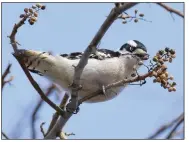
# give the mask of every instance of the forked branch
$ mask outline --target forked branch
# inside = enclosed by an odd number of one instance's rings
[[[71,101],[72,102],[68,103],[67,108],[72,111],[66,111],[64,116],[59,118],[59,119],[55,125],[49,133],[45,138],[48,139],[55,139],[56,137],[57,132],[59,132],[64,126],[68,120],[72,115],[75,110],[77,109],[78,105],[78,88],[80,88],[80,77],[82,73],[84,68],[87,64],[89,55],[96,50],[96,47],[108,29],[121,13],[136,5],[138,3],[124,3],[122,6],[118,7],[114,7],[111,11],[107,18],[102,25],[93,39],[85,51],[83,55],[75,69],[74,80],[73,80],[71,96]]]
[[[184,18],[184,14],[181,12],[166,5],[166,4],[158,2],[157,4],[166,10],[171,13],[173,13],[183,18]]]
[[[23,60],[22,59],[22,58],[19,53],[17,49],[18,49],[17,44],[18,46],[18,42],[16,40],[16,35],[18,30],[25,22],[30,15],[31,14],[26,14],[18,23],[14,25],[13,29],[10,36],[8,36],[10,39],[11,44],[13,48],[14,52],[13,54],[17,60],[23,70],[31,84],[39,94],[44,101],[48,103],[48,104],[62,115],[63,113],[62,109],[55,104],[49,99],[48,98],[43,92],[42,90],[37,83],[33,78],[26,67]]]
[[[8,65],[3,74],[2,75],[2,81],[1,79],[2,83],[2,89],[3,89],[5,84],[11,82],[13,80],[13,76],[12,76],[7,80],[5,80],[6,76],[10,73],[10,69],[12,65],[13,64],[8,64]]]

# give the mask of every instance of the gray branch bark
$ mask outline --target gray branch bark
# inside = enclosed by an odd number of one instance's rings
[[[96,50],[96,47],[108,29],[117,18],[119,15],[120,14],[126,10],[127,10],[136,5],[138,3],[125,3],[125,4],[119,7],[114,7],[111,11],[104,23],[102,25],[97,33],[85,51],[83,55],[76,68],[75,69],[75,73],[72,88],[73,88],[72,91],[71,97],[72,96],[71,102],[69,103],[67,107],[75,110],[78,105],[78,89],[76,89],[80,87],[80,77],[84,68],[87,64],[88,62],[88,58],[91,53]],[[70,112],[64,112],[55,125],[45,138],[46,139],[55,139],[57,135],[57,132],[61,132],[59,131],[64,127],[66,123],[72,115],[72,113]]]

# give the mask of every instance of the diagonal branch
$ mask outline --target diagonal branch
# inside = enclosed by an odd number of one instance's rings
[[[167,139],[171,139],[174,135],[174,134],[179,126],[180,126],[181,123],[184,122],[184,116],[183,114],[180,118],[179,116],[179,119],[175,126],[174,127],[171,131],[166,138]]]
[[[10,73],[10,69],[12,65],[13,64],[8,64],[8,65],[2,76],[2,81],[1,79],[2,83],[2,90],[4,86],[4,85],[9,82],[12,81],[13,78],[8,79],[7,81],[5,80],[6,76]]]
[[[183,128],[179,130],[174,132],[171,137],[174,138],[172,137],[176,137],[184,135],[184,127],[181,127]]]
[[[10,139],[9,138],[3,131],[2,134],[6,139]]]
[[[183,18],[184,18],[184,14],[181,12],[168,6],[165,4],[158,2],[157,3],[158,5],[162,7],[166,10],[170,12],[171,13],[173,13]]]
[[[56,123],[59,117],[59,115],[57,111],[53,116],[52,120],[46,134],[44,135],[47,135]],[[69,98],[69,94],[67,93],[66,92],[60,104],[60,108],[64,110],[66,106],[67,102]]]
[[[45,136],[45,132],[43,126],[45,123],[46,122],[42,122],[40,125],[40,130],[43,135],[44,136]]]
[[[99,90],[95,92],[90,94],[91,95],[86,96],[79,100],[79,104],[80,104],[92,98],[102,94],[108,89],[112,88],[113,87],[117,87],[125,85],[123,84],[131,83],[143,80],[148,77],[151,76],[152,72],[152,71],[149,72],[141,76],[138,76],[132,79],[124,79],[114,83],[108,85],[104,87],[104,90]]]
[[[114,7],[111,11],[107,18],[102,25],[93,39],[85,51],[83,55],[75,69],[74,79],[73,81],[71,95],[71,101],[72,102],[68,103],[67,108],[71,109],[73,112],[78,106],[78,88],[80,88],[80,77],[86,64],[87,64],[89,55],[96,50],[96,47],[108,29],[117,18],[119,15],[120,14],[126,10],[127,10],[136,5],[138,3],[124,3],[122,6],[118,7]],[[56,137],[57,132],[59,132],[64,126],[68,120],[72,115],[72,112],[67,112],[69,111],[65,112],[63,117],[60,117],[56,124],[45,138],[48,139],[55,139]]]
[[[180,120],[184,119],[184,113],[182,113],[182,114],[178,116],[178,117],[167,124],[164,125],[159,128],[154,134],[147,138],[150,139],[154,139],[155,138],[166,130],[171,127],[177,122]]]
[[[38,111],[42,105],[43,103],[43,99],[40,99],[35,108],[34,109],[33,113],[32,114],[31,129],[32,127],[32,139],[35,139],[36,137],[36,133],[35,129],[34,125],[35,127],[36,115]],[[52,94],[53,90],[57,87],[53,84],[52,85],[48,87],[46,94],[47,97]]]
[[[46,96],[45,95],[37,83],[33,78],[26,67],[23,60],[22,59],[18,51],[17,52],[18,47],[17,46],[18,42],[15,39],[18,29],[22,26],[29,16],[30,15],[25,15],[27,16],[23,16],[25,17],[21,19],[18,23],[14,25],[12,32],[10,36],[8,36],[10,39],[11,44],[13,48],[14,52],[13,54],[19,63],[21,67],[26,75],[28,79],[32,85],[39,94],[44,101],[48,103],[48,104],[62,115],[63,113],[62,109],[55,104]]]

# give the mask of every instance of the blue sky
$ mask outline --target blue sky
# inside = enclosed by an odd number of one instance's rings
[[[150,3],[142,3],[128,10],[127,13],[133,15],[135,9],[145,14],[145,18],[153,23],[141,21],[137,23],[131,22],[127,24],[123,24],[120,20],[115,21],[109,29],[101,41],[100,48],[106,48],[116,50],[127,41],[131,39],[136,39],[145,44],[151,57],[160,49],[168,46],[176,50],[177,56],[173,63],[168,66],[170,74],[174,76],[177,83],[177,92],[170,93],[162,88],[157,84],[152,84],[152,79],[148,79],[146,85],[142,86],[130,86],[123,91],[119,96],[112,100],[103,103],[89,104],[83,104],[80,108],[80,112],[72,117],[64,128],[64,132],[73,132],[77,135],[69,137],[73,139],[103,139],[107,138],[114,139],[142,139],[147,137],[160,127],[163,124],[168,122],[180,114],[183,110],[183,51],[184,47],[183,40],[183,19],[173,14],[175,21],[169,13],[157,5]],[[71,4],[67,3],[46,3],[47,9],[40,12],[38,22],[32,26],[25,24],[19,31],[17,35],[17,39],[21,46],[20,48],[44,51],[51,51],[55,54],[64,53],[68,53],[76,51],[83,51],[88,45],[109,13],[114,4],[110,3],[75,3]],[[2,70],[4,71],[8,63],[13,63],[11,74],[15,77],[11,86],[6,85],[3,91],[2,100],[2,129],[10,138],[31,138],[31,129],[30,124],[32,111],[40,97],[31,85],[17,62],[12,55],[13,50],[7,37],[11,32],[14,23],[19,20],[19,16],[25,7],[30,7],[32,3],[18,3],[16,4],[4,3],[2,7]],[[46,123],[45,128],[48,128],[54,110],[45,103],[37,115],[37,120],[35,126],[37,132],[37,138],[43,138],[39,126],[44,120]],[[36,75],[32,75],[43,89],[49,84],[48,80]],[[183,3],[169,3],[168,5],[178,10],[183,12]],[[54,94],[49,98],[58,104],[60,104]],[[139,72],[144,73],[145,69],[144,67]],[[22,121],[21,122],[18,128],[18,121]]]

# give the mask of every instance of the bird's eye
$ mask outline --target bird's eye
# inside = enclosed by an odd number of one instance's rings
[[[131,52],[134,51],[134,47],[133,46],[129,46],[131,47],[129,48]]]

